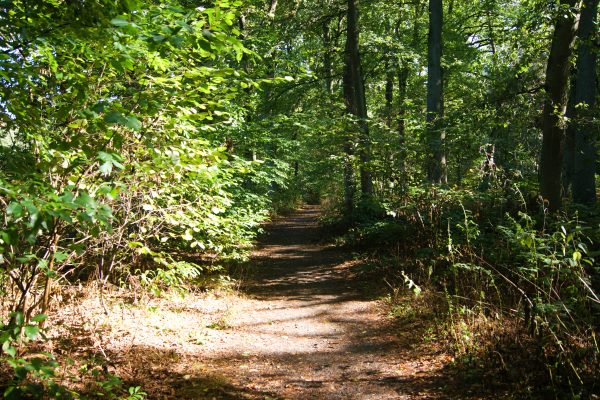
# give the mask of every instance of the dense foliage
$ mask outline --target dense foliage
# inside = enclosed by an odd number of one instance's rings
[[[35,338],[48,310],[53,285],[91,280],[125,286],[138,281],[157,292],[166,287],[178,288],[220,268],[225,260],[244,260],[261,223],[272,211],[305,202],[321,202],[355,244],[376,243],[381,250],[402,249],[401,260],[387,264],[388,272],[412,285],[427,285],[446,294],[448,315],[462,307],[480,315],[523,320],[524,333],[535,337],[556,388],[569,384],[572,392],[587,395],[600,389],[592,381],[599,364],[598,344],[600,272],[594,261],[599,241],[594,182],[577,180],[583,170],[595,177],[595,142],[599,126],[597,93],[573,89],[568,107],[552,100],[569,96],[568,87],[555,88],[548,79],[552,57],[561,49],[557,31],[574,29],[572,19],[598,7],[598,2],[480,0],[475,2],[377,1],[244,1],[46,0],[34,2],[11,0],[0,2],[0,180],[0,283],[7,303],[3,343],[9,348],[25,328]],[[588,12],[587,30],[562,48],[574,88],[597,88],[597,12]],[[564,166],[563,194],[567,200],[562,208],[543,190],[539,199],[538,174],[549,180],[548,166]],[[567,151],[547,154],[541,166],[542,137]],[[430,18],[436,2],[439,19]]]
[[[1,102],[0,197],[4,212],[0,228],[0,255],[2,290],[11,307],[6,311],[26,319],[47,310],[53,284],[91,279],[125,285],[135,279],[158,291],[163,286],[177,287],[219,266],[220,260],[245,258],[259,224],[268,214],[273,186],[286,187],[286,164],[246,158],[244,154],[226,150],[228,145],[242,140],[246,132],[241,129],[258,82],[240,67],[244,58],[259,57],[242,45],[237,23],[239,3],[222,2],[209,8],[177,2],[144,3],[132,1],[65,2],[61,1],[25,2],[3,2],[1,12],[0,55]]]

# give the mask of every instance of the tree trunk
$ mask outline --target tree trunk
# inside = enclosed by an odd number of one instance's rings
[[[442,35],[443,13],[442,0],[429,0],[429,23],[428,46],[428,70],[427,93],[427,112],[426,116],[428,145],[430,154],[428,172],[428,177],[429,181],[435,184],[443,184],[447,183],[446,161],[444,148],[445,136],[442,123],[443,113],[443,80],[441,63],[442,49]]]
[[[543,133],[539,176],[540,182],[540,193],[547,205],[548,210],[552,212],[560,209],[562,197],[561,193],[562,185],[561,180],[565,126],[565,115],[567,103],[569,72],[569,59],[571,55],[577,24],[577,19],[573,9],[578,1],[574,0],[560,0],[561,6],[570,8],[567,12],[561,10],[557,17],[547,66],[545,84],[547,98],[544,103],[542,127]]]
[[[352,224],[354,211],[354,195],[356,190],[353,163],[352,161],[353,157],[353,141],[351,137],[348,137],[344,145],[344,150],[345,154],[344,165],[344,210],[346,218],[350,224]]]
[[[344,95],[346,104],[347,112],[358,119],[359,136],[358,145],[360,161],[360,176],[361,196],[364,200],[373,196],[373,187],[372,178],[369,165],[370,159],[370,148],[369,131],[367,121],[367,112],[364,85],[361,69],[359,47],[358,16],[358,11],[356,5],[355,0],[348,0],[345,57],[344,86]]]
[[[385,66],[385,105],[383,115],[386,129],[386,133],[392,133],[393,113],[394,87],[395,74],[390,57],[386,56],[384,60]],[[380,193],[384,196],[388,196],[393,194],[393,190],[388,193],[385,192],[392,187],[386,183],[389,182],[393,182],[395,173],[394,164],[394,156],[392,148],[386,146],[382,150],[381,158],[383,161],[383,167],[380,173]],[[390,48],[384,48],[385,54],[390,54]]]
[[[572,191],[574,202],[582,204],[594,204],[596,200],[595,173],[596,155],[596,137],[591,121],[597,93],[596,88],[597,80],[596,71],[597,53],[593,47],[591,42],[594,36],[597,17],[597,12],[599,0],[584,0],[582,7],[578,33],[579,42],[577,64],[577,71],[573,102],[575,106],[573,116],[574,122],[572,126],[574,154],[573,162]]]
[[[392,68],[391,69],[389,58],[386,57],[385,62],[386,77],[385,94],[385,120],[387,128],[391,128],[392,116],[393,91],[394,89],[394,76]]]
[[[347,129],[344,147],[345,156],[344,161],[344,208],[346,216],[350,223],[352,222],[354,210],[354,198],[355,188],[353,163],[354,147],[354,142],[353,125],[349,124]],[[355,95],[352,83],[351,69],[349,51],[350,42],[347,38],[344,56],[343,85],[343,94],[346,108],[346,112],[350,115],[355,115]],[[347,22],[348,26],[351,23]]]
[[[566,128],[563,149],[563,156],[562,187],[562,196],[569,196],[572,192],[572,184],[574,169],[575,147],[574,139],[575,135],[575,129],[574,124],[570,123]],[[569,92],[569,97],[566,110],[566,114],[567,120],[572,120],[575,116],[575,91],[576,83],[575,85],[576,71],[572,71],[571,76],[571,80]]]
[[[323,38],[324,54],[323,59],[325,78],[325,86],[327,93],[331,95],[333,91],[332,68],[331,46],[330,21],[326,20],[323,24]]]
[[[406,181],[407,181],[405,176],[406,172],[406,156],[407,152],[405,147],[406,145],[406,122],[405,124],[406,110],[405,104],[408,82],[409,68],[406,64],[401,66],[398,72],[398,102],[399,106],[398,111],[398,119],[397,128],[399,148],[399,164],[402,190],[404,190]]]

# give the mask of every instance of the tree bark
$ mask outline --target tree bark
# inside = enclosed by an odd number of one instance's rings
[[[573,10],[578,0],[560,0],[560,6],[570,8],[566,11],[560,10],[557,17],[547,66],[545,84],[547,98],[544,103],[542,127],[543,134],[539,174],[540,184],[540,193],[550,212],[560,209],[562,201],[561,191],[562,187],[562,166],[565,129],[565,116],[567,104],[567,100],[569,73],[569,59],[571,55],[577,27],[577,17]]]
[[[571,195],[572,191],[572,183],[574,170],[575,148],[575,143],[574,139],[575,135],[575,129],[574,124],[569,123],[566,128],[563,149],[563,156],[562,187],[562,196],[565,197]],[[566,114],[567,120],[572,120],[575,116],[575,85],[576,72],[574,69],[571,73],[571,80],[569,92],[569,97],[566,110]]]
[[[390,65],[390,61],[388,57],[386,57],[385,62],[386,77],[385,94],[385,117],[386,125],[389,129],[391,127],[392,117],[393,89],[394,91],[394,75]]]
[[[409,71],[409,67],[405,64],[399,68],[397,75],[398,81],[398,104],[399,106],[398,111],[397,128],[399,148],[399,164],[402,190],[404,190],[406,181],[406,153],[407,155],[406,146],[406,117],[406,108],[405,103],[407,91]]]
[[[357,118],[359,131],[358,146],[360,161],[360,176],[361,198],[367,199],[373,196],[373,186],[371,173],[369,165],[370,159],[370,147],[369,130],[367,120],[367,112],[365,92],[361,69],[359,47],[358,16],[358,12],[355,0],[348,0],[345,57],[344,80],[344,95],[346,104],[347,112]]]
[[[579,41],[576,77],[573,102],[575,106],[573,114],[573,126],[572,124],[574,153],[573,161],[572,192],[574,202],[582,204],[594,204],[596,200],[595,171],[596,159],[596,137],[591,120],[597,94],[596,90],[597,80],[596,72],[597,54],[591,43],[594,37],[599,0],[583,0],[578,32]]]
[[[355,188],[353,163],[354,149],[354,140],[353,127],[350,123],[346,133],[344,147],[345,156],[344,163],[344,207],[347,218],[351,224],[354,211],[354,200]],[[344,57],[343,84],[343,93],[347,114],[351,115],[355,115],[356,110],[355,103],[355,92],[352,83],[351,59],[349,47],[350,47],[350,41],[347,37],[345,48]],[[347,26],[351,25],[348,17]],[[350,7],[348,7],[348,16],[350,13]]]
[[[430,155],[428,171],[428,177],[429,181],[435,184],[447,184],[446,160],[444,148],[445,140],[445,134],[442,123],[443,113],[443,75],[441,63],[442,49],[442,37],[443,9],[442,0],[429,0],[429,23],[428,46],[428,69],[427,92],[427,108],[426,119],[428,144]]]
[[[324,53],[323,60],[325,76],[325,86],[327,93],[331,95],[333,91],[332,68],[331,45],[330,20],[326,20],[323,24],[323,39]]]

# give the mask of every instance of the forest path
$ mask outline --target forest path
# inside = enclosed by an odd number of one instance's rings
[[[446,357],[422,342],[422,326],[414,320],[403,326],[384,316],[381,304],[365,297],[361,288],[364,283],[350,277],[351,255],[339,249],[319,245],[320,233],[317,221],[319,208],[306,206],[289,217],[272,223],[253,258],[259,267],[244,289],[249,296],[234,306],[218,340],[211,340],[202,355],[204,368],[213,374],[214,381],[207,391],[207,399],[402,399],[449,398],[443,391],[447,383],[440,371]],[[179,392],[180,398],[193,398],[195,389],[188,385]]]
[[[275,221],[269,225],[248,268],[252,272],[238,292],[192,293],[185,296],[133,298],[129,304],[121,296],[107,297],[104,305],[95,295],[63,309],[55,336],[66,353],[76,349],[96,350],[96,358],[110,360],[110,370],[122,377],[127,385],[141,386],[151,400],[191,399],[200,400],[261,400],[286,399],[290,400],[443,399],[480,398],[481,384],[463,386],[444,371],[451,357],[440,350],[432,320],[411,311],[412,296],[406,298],[407,310],[402,317],[389,318],[384,303],[369,296],[369,282],[357,278],[353,272],[360,262],[345,250],[319,244],[322,238],[317,220],[320,210],[316,207],[305,207],[290,216]]]

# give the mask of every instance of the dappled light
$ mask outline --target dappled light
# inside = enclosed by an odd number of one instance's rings
[[[0,394],[6,399],[208,400],[411,399],[600,399],[600,267],[600,226],[598,136],[600,129],[598,0],[367,0],[0,0]]]

